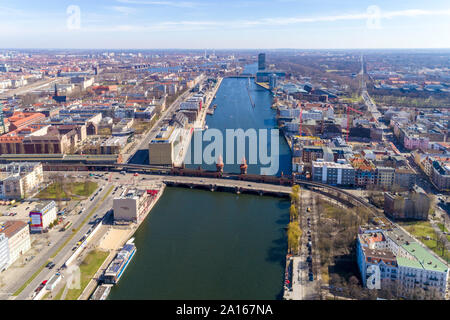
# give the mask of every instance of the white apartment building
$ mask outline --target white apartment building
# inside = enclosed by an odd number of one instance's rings
[[[9,258],[8,267],[12,264],[23,254],[28,251],[31,247],[31,243],[29,229],[28,224],[22,221],[5,221],[0,227],[0,232],[3,233],[8,240],[9,254]]]
[[[7,268],[9,264],[9,254],[8,237],[7,239],[4,233],[0,233],[0,272],[1,272]]]
[[[447,287],[449,269],[447,265],[440,260],[431,252],[425,248],[401,230],[397,228],[387,230],[379,229],[360,230],[357,241],[357,260],[364,286],[370,287],[379,280],[381,288],[387,283],[395,283],[400,293],[416,288],[421,288],[425,290],[434,290],[444,298]],[[375,270],[378,269],[379,275]]]
[[[46,201],[36,206],[34,210],[29,212],[30,220],[31,220],[30,225],[30,232],[42,232],[47,229],[49,225],[57,219],[57,209],[55,201]]]
[[[14,199],[23,198],[30,195],[30,193],[43,183],[43,167],[41,163],[33,162],[16,163],[16,162],[3,165],[0,165],[0,198]]]

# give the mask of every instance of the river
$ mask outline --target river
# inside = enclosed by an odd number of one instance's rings
[[[112,290],[109,299],[281,299],[283,286],[285,256],[287,249],[287,240],[284,229],[289,221],[289,200],[277,198],[174,188],[166,188],[164,194],[135,234],[137,252],[120,281]],[[247,129],[274,128],[276,124],[275,113],[271,108],[271,93],[250,81],[250,93],[255,104],[255,109],[251,106],[246,87],[248,80],[244,78],[225,78],[222,83],[213,102],[217,107],[214,116],[207,116],[207,124],[209,128],[216,128],[223,132],[227,129],[238,128]],[[279,169],[277,173],[291,173],[291,153],[283,137],[279,137]],[[226,165],[224,170],[230,172],[239,172],[239,163]],[[260,164],[249,164],[248,173],[259,173]],[[136,163],[148,163],[148,151],[145,160],[145,155],[133,159],[142,159]],[[202,163],[201,167],[214,170],[215,166]],[[245,72],[253,71],[255,65],[251,65]]]
[[[111,291],[109,299],[281,299],[282,293],[284,270],[284,259],[287,249],[287,242],[284,228],[288,222],[289,201],[276,198],[205,191],[174,188],[166,188],[165,193],[135,234],[136,254],[119,282]]]

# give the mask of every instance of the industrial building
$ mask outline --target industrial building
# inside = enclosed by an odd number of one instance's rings
[[[130,189],[126,189],[120,197],[114,198],[113,202],[114,220],[116,222],[134,222],[138,223],[142,221],[149,209],[153,199],[146,190]]]
[[[152,140],[149,145],[149,165],[173,165],[176,161],[182,148],[184,135],[182,133],[182,129],[171,126],[169,127],[163,127],[158,134],[155,139]]]

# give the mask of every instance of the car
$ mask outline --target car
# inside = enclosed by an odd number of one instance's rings
[[[314,278],[312,274],[309,276],[309,281],[314,281]]]
[[[312,261],[312,259],[310,255],[309,255],[306,260],[308,262]]]

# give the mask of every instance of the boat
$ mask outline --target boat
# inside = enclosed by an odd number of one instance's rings
[[[104,273],[103,278],[105,284],[117,284],[124,272],[130,262],[134,256],[136,251],[136,247],[133,242],[128,241],[119,252],[114,259],[110,264],[107,269]]]
[[[109,285],[103,284],[97,287],[97,288],[92,295],[89,300],[106,300],[111,290],[112,286],[113,285]]]

